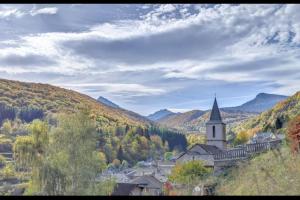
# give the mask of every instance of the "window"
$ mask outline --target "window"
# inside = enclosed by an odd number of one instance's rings
[[[213,128],[213,138],[215,138],[215,126],[211,127]]]

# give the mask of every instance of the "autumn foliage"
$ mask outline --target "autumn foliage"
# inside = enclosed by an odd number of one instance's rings
[[[288,131],[288,136],[290,140],[291,144],[291,149],[293,153],[299,152],[300,146],[300,115],[290,121]]]

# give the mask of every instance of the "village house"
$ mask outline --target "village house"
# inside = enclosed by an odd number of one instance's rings
[[[276,139],[276,136],[271,132],[261,132],[254,135],[254,136],[250,138],[249,143],[260,143],[269,141],[273,139]]]
[[[144,189],[137,184],[131,183],[117,183],[114,189],[114,190],[111,195],[114,196],[138,196],[142,195],[142,190]]]
[[[139,176],[132,179],[130,182],[126,183],[117,183],[116,187],[115,187],[113,192],[112,195],[115,196],[121,195],[121,196],[125,195],[130,196],[143,196],[141,195],[155,196],[162,195],[163,193],[163,183],[156,178],[155,176],[151,175],[142,175],[144,176]]]
[[[147,195],[152,195],[156,196],[158,195],[162,195],[163,191],[163,183],[157,179],[154,175],[146,175],[135,178],[130,182],[133,183],[137,184],[141,187],[143,188],[142,193],[142,194]]]

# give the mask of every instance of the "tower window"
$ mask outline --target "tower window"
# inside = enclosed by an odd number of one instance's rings
[[[213,128],[213,138],[215,138],[215,126],[211,127]]]

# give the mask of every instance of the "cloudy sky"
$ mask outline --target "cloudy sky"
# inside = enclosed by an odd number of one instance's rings
[[[291,95],[300,89],[300,5],[174,5],[160,4],[146,5],[79,5],[28,5],[9,5],[1,4],[0,9],[0,78],[45,83],[76,90],[96,98],[101,95],[125,108],[145,115],[163,108],[179,111],[195,109],[209,109],[213,102],[215,92],[220,106],[235,106],[253,98],[260,92]]]

